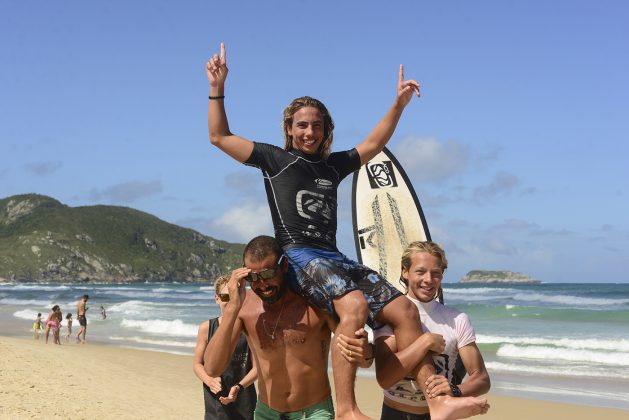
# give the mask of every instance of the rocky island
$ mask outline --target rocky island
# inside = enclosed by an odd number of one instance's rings
[[[498,271],[476,270],[472,270],[460,279],[458,283],[506,283],[529,284],[538,284],[541,282],[533,278],[526,274],[508,271]]]

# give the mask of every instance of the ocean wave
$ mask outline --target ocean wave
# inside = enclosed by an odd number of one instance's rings
[[[31,309],[26,309],[24,310],[20,310],[13,313],[13,316],[17,318],[23,319],[30,320],[34,322],[37,316],[38,312],[39,311],[29,310]],[[42,317],[46,318],[43,313]]]
[[[462,288],[448,288],[447,286],[443,286],[444,295],[448,296],[457,295],[484,295],[482,294],[494,295],[498,293],[505,295],[514,293],[521,292],[521,290],[512,288],[496,287],[484,287]]]
[[[139,330],[146,333],[151,334],[174,336],[192,337],[196,337],[198,329],[198,325],[186,324],[181,319],[167,320],[135,320],[123,319],[121,323],[122,327],[130,329]]]
[[[484,335],[476,335],[478,344],[503,344],[526,345],[551,346],[571,349],[596,350],[600,350],[624,352],[629,352],[629,339],[610,339],[588,338],[561,338],[539,337],[512,337]]]
[[[129,341],[141,344],[146,344],[163,346],[168,347],[179,347],[194,348],[196,344],[194,341],[185,341],[163,340],[149,339],[144,337],[134,336],[124,337],[126,336],[110,336],[109,339],[113,341]]]
[[[180,291],[166,290],[160,292],[156,292],[152,290],[129,291],[121,290],[113,290],[107,292],[107,294],[129,298],[144,299],[165,299],[196,300],[207,300],[211,296],[207,293],[191,294],[188,292],[184,293]]]
[[[107,292],[111,291],[124,290],[122,291],[134,290],[138,291],[147,290],[144,288],[139,287],[121,286],[116,286],[114,287],[100,287],[92,289],[92,290],[106,293]]]
[[[573,362],[592,363],[606,365],[625,366],[629,367],[629,353],[621,352],[609,352],[585,350],[580,350],[564,348],[560,349],[556,347],[534,346],[519,346],[511,344],[501,345],[495,354],[499,357],[520,358],[529,359],[554,361],[558,362],[563,361]]]
[[[485,364],[490,374],[495,373],[516,373],[529,374],[537,376],[562,377],[588,377],[599,378],[604,377],[610,379],[628,379],[625,372],[610,371],[608,367],[597,369],[591,367],[585,368],[574,368],[566,369],[565,366],[535,366],[522,363],[513,364],[493,361],[488,361]]]
[[[35,291],[39,292],[44,291],[52,291],[71,290],[71,287],[64,285],[58,285],[46,283],[37,283],[35,284],[11,284],[7,286],[4,284],[2,288],[8,291]]]
[[[518,293],[513,296],[514,300],[525,302],[538,302],[564,305],[577,308],[581,308],[584,306],[608,306],[623,305],[629,303],[629,299],[613,299],[601,298],[581,297],[570,295],[548,295],[537,293]]]
[[[23,299],[8,298],[0,299],[0,304],[5,305],[12,305],[31,306],[51,308],[54,304],[49,301],[45,300]]]
[[[177,355],[185,356],[189,356],[193,353],[189,352],[184,352],[161,348],[146,347],[136,346],[124,345],[122,345],[119,347],[135,350],[147,351],[151,351],[163,353],[167,353]]]
[[[453,296],[445,294],[445,300],[446,304],[450,305],[455,304],[463,304],[489,302],[488,304],[492,305],[496,304],[492,301],[496,301],[510,299],[510,297],[503,295],[496,295],[492,296],[488,295],[475,295]]]
[[[148,316],[155,313],[157,311],[166,311],[171,312],[176,308],[200,308],[216,306],[213,301],[190,303],[173,303],[171,302],[165,303],[144,301],[140,300],[131,300],[114,304],[108,307],[107,311],[111,313],[115,313],[132,316]]]
[[[188,294],[194,293],[198,292],[194,290],[172,289],[174,288],[165,287],[161,287],[159,288],[155,288],[151,289],[153,292],[158,293],[171,293]]]
[[[141,315],[148,314],[152,311],[155,306],[155,304],[151,302],[146,302],[138,300],[132,300],[112,305],[107,309],[111,313],[119,313],[125,315]]]

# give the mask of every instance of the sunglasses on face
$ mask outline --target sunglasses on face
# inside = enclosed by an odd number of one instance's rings
[[[275,267],[266,269],[256,272],[251,272],[245,277],[246,281],[250,283],[254,283],[260,280],[269,280],[275,277],[276,273],[284,258],[283,254],[278,260]]]
[[[218,296],[220,301],[223,302],[229,302],[230,298],[229,294],[227,293],[219,293]]]

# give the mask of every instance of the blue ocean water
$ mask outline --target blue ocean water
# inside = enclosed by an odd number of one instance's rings
[[[629,284],[575,284],[552,283],[533,285],[471,285],[444,283],[445,303],[469,314],[477,335],[477,342],[492,378],[492,392],[518,396],[629,409]],[[46,318],[52,305],[59,304],[64,312],[75,312],[77,300],[84,294],[90,294],[87,340],[117,346],[192,355],[198,324],[204,320],[218,315],[219,310],[214,301],[214,288],[205,284],[148,283],[144,284],[0,284],[0,333],[7,335],[31,336],[30,329],[38,311]],[[106,307],[107,319],[100,319],[99,305]],[[364,371],[361,375],[372,376],[374,371]]]

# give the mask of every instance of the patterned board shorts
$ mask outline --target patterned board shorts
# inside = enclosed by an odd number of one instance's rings
[[[289,258],[288,285],[293,291],[307,298],[312,305],[334,315],[333,299],[340,297],[354,290],[360,290],[366,299],[369,308],[367,323],[372,329],[380,328],[383,324],[376,321],[376,317],[385,305],[402,294],[382,276],[372,269],[348,258],[339,252],[310,248],[291,248],[284,251]]]

